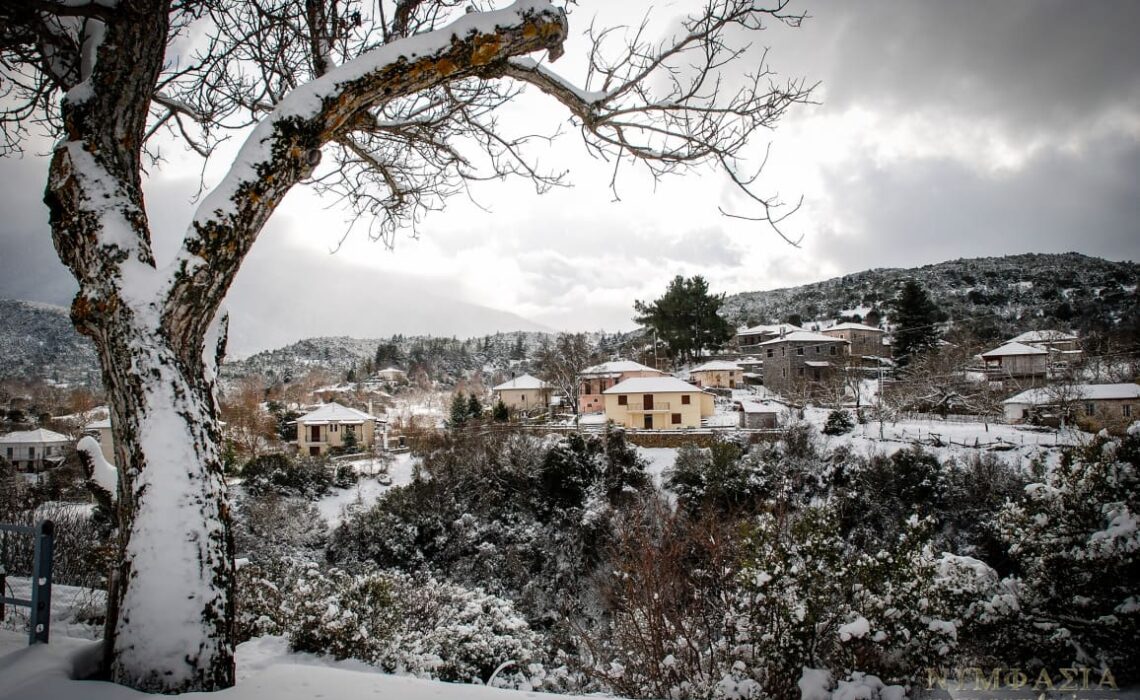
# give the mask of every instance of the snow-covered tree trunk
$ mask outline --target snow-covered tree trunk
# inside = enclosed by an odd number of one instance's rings
[[[344,132],[370,125],[367,111],[374,103],[502,69],[508,57],[560,45],[566,30],[564,14],[544,2],[526,0],[500,12],[469,15],[444,30],[414,37],[412,46],[390,43],[293,91],[254,129],[226,178],[204,199],[175,259],[163,267],[154,259],[141,182],[141,151],[150,99],[165,51],[168,3],[139,1],[127,12],[85,22],[78,38],[83,47],[80,71],[61,105],[65,133],[54,149],[46,195],[57,252],[79,282],[71,319],[96,345],[111,411],[119,476],[118,508],[121,558],[110,592],[107,631],[108,666],[115,681],[144,690],[166,692],[220,689],[234,684],[234,572],[231,531],[220,457],[214,372],[224,341],[218,309],[245,255],[282,197],[319,164],[322,146]]]

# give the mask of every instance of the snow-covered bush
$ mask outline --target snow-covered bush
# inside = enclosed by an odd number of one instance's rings
[[[356,574],[293,560],[263,569],[252,565],[239,569],[239,640],[266,634],[286,636],[294,650],[360,660],[390,671],[449,681],[487,683],[500,665],[505,667],[495,678],[497,685],[531,688],[555,680],[545,670],[545,638],[531,628],[509,601],[484,592],[428,577],[377,571]]]
[[[1140,639],[1140,424],[1134,424],[1119,441],[1102,434],[1088,446],[1065,455],[1060,464],[1041,481],[1025,486],[1023,497],[1004,506],[996,518],[996,526],[1013,565],[1018,595],[1019,617],[994,642],[1005,654],[1019,654],[1018,661],[1055,668],[1076,664],[1109,668],[1121,683],[1140,679],[1140,645],[1125,641]]]
[[[844,409],[836,409],[829,412],[822,430],[824,434],[835,436],[850,433],[854,428],[854,421],[850,412]]]
[[[649,486],[643,462],[619,432],[603,437],[544,439],[521,434],[491,439],[469,434],[458,440],[449,435],[424,455],[419,476],[409,485],[388,491],[372,508],[350,515],[333,534],[329,550],[332,560],[345,567],[369,566],[428,574],[512,598],[531,619],[558,620],[564,607],[578,607],[596,563],[600,545],[606,540],[612,514]]]
[[[287,557],[300,558],[315,558],[325,545],[328,535],[328,526],[313,503],[301,498],[281,496],[273,490],[245,494],[239,501],[235,511],[234,528],[235,550],[238,556],[260,564]]]
[[[283,495],[312,498],[324,495],[333,487],[348,488],[356,481],[355,473],[345,466],[335,467],[322,458],[308,457],[293,458],[284,454],[277,453],[258,456],[252,459],[242,468],[243,486],[249,492],[256,495],[270,491]]]

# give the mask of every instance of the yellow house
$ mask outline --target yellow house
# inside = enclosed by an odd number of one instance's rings
[[[528,374],[524,374],[509,381],[496,386],[492,390],[495,396],[503,402],[509,409],[524,411],[549,407],[552,387],[542,380]]]
[[[743,384],[743,369],[735,363],[726,361],[711,361],[690,370],[690,379],[699,387],[736,388]]]
[[[700,427],[702,418],[710,416],[715,412],[713,395],[672,376],[630,378],[604,391],[605,413],[608,420],[628,428],[663,429],[695,428]]]
[[[374,440],[376,423],[379,419],[367,413],[332,402],[321,406],[317,409],[296,419],[297,431],[297,444],[300,453],[315,456],[323,454],[334,448],[343,447],[350,434],[359,447],[370,448]]]

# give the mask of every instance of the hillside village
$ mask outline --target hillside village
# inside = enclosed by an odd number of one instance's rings
[[[501,333],[478,338],[313,339],[223,366],[219,400],[226,478],[235,507],[241,654],[275,654],[290,664],[300,652],[335,668],[345,659],[422,678],[522,689],[642,697],[704,697],[725,687],[746,689],[723,697],[754,697],[760,677],[778,698],[842,698],[831,687],[871,700],[923,694],[917,670],[950,659],[988,658],[1043,669],[1090,648],[1120,679],[1140,679],[1133,651],[1100,643],[1140,622],[1135,609],[1119,602],[1133,594],[1135,471],[1127,465],[1140,434],[1133,425],[1140,406],[1140,354],[1129,318],[1087,334],[1054,318],[1034,317],[997,339],[952,320],[912,277],[879,310],[856,307],[829,318],[775,317],[733,326],[715,293],[707,297],[716,319],[687,319],[709,343],[679,337],[663,318],[634,333]],[[0,521],[31,523],[49,516],[62,532],[51,626],[71,637],[97,638],[118,474],[113,419],[97,388],[58,379],[83,374],[63,371],[48,381],[0,380]],[[1043,633],[1026,642],[1024,661],[1009,658],[1005,639],[1025,629],[1025,616],[1064,626],[1069,605],[1038,544],[1077,531],[1064,565],[1079,570],[1093,628],[1064,627],[1072,642]],[[751,615],[771,616],[784,629],[774,646],[722,648],[724,635],[744,635]],[[825,641],[813,662],[798,651],[797,605],[818,617]],[[834,588],[814,586],[813,550],[827,550]],[[711,600],[724,622],[705,628],[694,600]],[[722,579],[689,569],[685,558],[722,563]],[[640,641],[639,627],[655,616],[662,620],[657,643]],[[936,611],[889,600],[909,588]],[[776,590],[764,563],[790,560]],[[8,569],[17,588],[30,551]],[[26,619],[10,611],[0,625],[19,630]],[[674,658],[671,674],[657,676],[660,658]],[[863,649],[857,672],[848,670],[853,647]],[[369,587],[390,591],[393,598],[369,598]],[[672,634],[695,646],[685,655]]]

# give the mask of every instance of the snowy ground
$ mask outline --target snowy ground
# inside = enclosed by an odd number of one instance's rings
[[[316,502],[317,509],[332,529],[341,523],[348,508],[368,508],[378,500],[382,494],[392,487],[411,483],[414,460],[409,452],[395,455],[394,461],[389,465],[388,474],[391,478],[391,485],[383,485],[373,476],[379,469],[379,461],[370,459],[357,460],[350,463],[361,476],[361,480],[355,487],[347,489],[337,489],[327,496]]]
[[[311,700],[315,698],[388,698],[404,700],[512,700],[567,697],[542,693],[511,691],[472,685],[449,684],[386,674],[359,662],[338,662],[330,658],[288,652],[286,639],[276,637],[262,637],[240,645],[237,651],[238,684],[233,688],[212,694],[187,693],[179,697],[219,700]],[[0,631],[0,700],[125,700],[152,696],[109,683],[70,680],[74,669],[88,667],[90,660],[98,655],[98,646],[90,641],[61,637],[49,644],[26,647],[26,637],[9,631]]]

